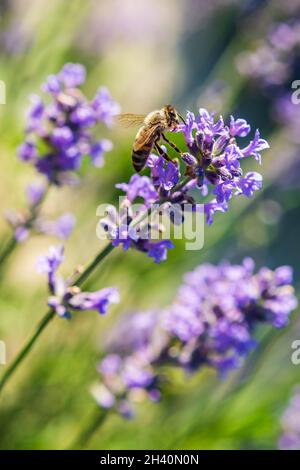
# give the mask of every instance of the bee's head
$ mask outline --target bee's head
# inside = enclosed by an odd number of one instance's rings
[[[175,106],[170,105],[166,105],[165,107],[164,105],[164,110],[167,122],[168,125],[170,129],[175,129],[179,126],[180,122],[180,118],[178,113],[174,107]]]

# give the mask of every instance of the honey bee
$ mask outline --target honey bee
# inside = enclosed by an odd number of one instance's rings
[[[139,173],[145,166],[149,156],[154,147],[155,147],[159,154],[169,161],[172,160],[160,146],[159,142],[163,140],[169,144],[175,151],[181,155],[182,153],[178,147],[172,142],[167,139],[164,133],[172,130],[176,130],[180,124],[180,120],[185,121],[182,117],[172,105],[167,105],[159,110],[153,111],[146,115],[129,114],[122,114],[117,117],[117,121],[122,125],[128,127],[134,125],[141,125],[135,139],[132,151],[132,163],[135,170]]]

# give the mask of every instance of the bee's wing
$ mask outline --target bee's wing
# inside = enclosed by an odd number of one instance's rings
[[[115,117],[116,123],[124,127],[139,126],[143,124],[145,119],[146,115],[137,114],[125,113],[124,114],[120,114],[116,116]]]
[[[133,150],[137,151],[141,149],[146,145],[152,141],[153,141],[154,144],[154,141],[157,137],[159,135],[160,123],[157,124],[150,127],[150,128],[139,133],[138,134],[134,143]]]

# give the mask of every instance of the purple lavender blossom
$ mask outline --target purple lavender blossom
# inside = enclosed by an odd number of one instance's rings
[[[152,311],[129,315],[122,317],[118,325],[110,334],[107,346],[108,353],[98,366],[98,370],[104,381],[99,385],[95,385],[92,389],[92,393],[99,405],[104,408],[109,408],[114,407],[125,418],[132,418],[134,414],[134,410],[131,402],[135,395],[144,395],[155,402],[160,396],[157,379],[152,363],[157,353],[162,350],[165,341],[164,334],[158,330],[153,343],[153,335],[158,325],[159,312]]]
[[[126,197],[129,202],[132,203],[138,198],[142,198],[146,207],[150,207],[152,203],[153,203],[157,200],[158,194],[150,178],[146,176],[141,176],[135,173],[131,178],[128,184],[124,183],[118,184],[115,186],[120,189],[126,193]]]
[[[186,124],[181,124],[180,129],[185,136],[188,152],[193,158],[187,166],[185,173],[191,176],[200,190],[205,189],[205,193],[209,193],[209,188],[212,187],[212,194],[217,196],[216,200],[204,202],[204,210],[207,215],[207,224],[212,223],[212,214],[218,210],[223,212],[227,210],[227,204],[233,195],[243,194],[249,197],[253,195],[254,190],[262,189],[262,177],[256,172],[248,173],[244,178],[241,166],[241,160],[245,157],[253,157],[261,163],[261,152],[269,147],[267,141],[261,138],[258,130],[256,130],[254,138],[249,144],[241,148],[234,137],[241,139],[247,136],[250,131],[250,125],[243,119],[231,116],[229,126],[225,125],[222,116],[217,119],[206,110],[201,108],[197,118],[193,113],[187,112]]]
[[[260,164],[261,162],[261,157],[260,152],[265,149],[269,148],[269,145],[265,139],[261,139],[260,136],[259,130],[257,128],[254,138],[247,147],[241,150],[242,153],[244,157],[253,156]]]
[[[81,65],[69,63],[65,65],[58,74],[49,76],[46,82],[42,87],[43,91],[50,96],[51,100],[50,104],[44,104],[39,96],[32,96],[32,105],[29,111],[26,129],[26,142],[19,147],[18,154],[21,160],[29,162],[53,184],[61,185],[70,181],[69,174],[79,172],[84,155],[88,155],[94,165],[98,167],[103,166],[103,161],[104,154],[112,149],[112,143],[106,139],[95,141],[91,132],[97,123],[102,122],[107,126],[112,125],[114,115],[119,112],[119,106],[113,99],[107,89],[100,88],[93,100],[89,102],[78,88],[84,83],[86,76],[85,68]]]
[[[62,240],[67,240],[73,231],[76,220],[74,215],[69,213],[65,213],[55,220],[50,220],[43,217],[38,217],[35,219],[31,219],[29,213],[28,216],[11,210],[6,213],[6,219],[7,221],[13,229],[14,233],[14,237],[18,243],[21,243],[28,239],[28,238],[32,232],[36,234],[50,235]]]
[[[251,127],[247,122],[246,120],[242,119],[236,119],[232,116],[230,116],[230,135],[233,137],[237,137],[235,136],[241,137],[245,137],[250,133]]]
[[[96,116],[97,120],[105,123],[108,127],[112,126],[113,122],[113,117],[119,113],[120,109],[119,105],[115,102],[106,87],[100,87],[96,94],[94,99],[91,104]]]
[[[111,151],[113,147],[112,142],[106,139],[102,139],[97,142],[91,146],[91,157],[92,161],[95,166],[101,168],[104,164],[104,157],[105,153]]]
[[[151,369],[142,357],[138,358],[129,357],[124,361],[122,373],[122,379],[126,387],[132,389],[136,388],[143,389],[151,387],[154,381],[155,377]]]
[[[37,149],[35,144],[33,141],[27,140],[20,146],[18,150],[18,154],[19,158],[25,162],[30,162],[34,161],[37,157]]]
[[[293,143],[296,152],[298,152],[298,146],[300,143],[299,127],[300,123],[300,113],[299,106],[294,104],[291,99],[290,91],[285,93],[275,100],[273,108],[273,116],[275,116],[276,122],[280,124],[284,129],[287,135],[287,140]]]
[[[107,311],[111,303],[115,304],[119,302],[119,295],[117,290],[112,288],[107,288],[96,292],[90,293],[83,292],[75,295],[68,301],[69,305],[75,310],[97,310],[101,314],[105,314]]]
[[[26,189],[26,194],[29,206],[31,207],[35,206],[40,203],[44,195],[46,189],[44,185],[45,184],[43,184],[39,182],[36,182],[29,184]]]
[[[73,214],[69,213],[65,213],[57,219],[52,221],[46,220],[40,218],[36,220],[35,225],[35,229],[42,233],[54,236],[62,240],[67,240],[70,236],[74,228],[76,219]]]
[[[299,26],[299,22],[292,17],[291,19],[281,23],[273,24],[269,30],[266,40],[260,42],[258,47],[252,51],[246,51],[240,54],[237,58],[237,67],[240,72],[250,78],[255,80],[262,86],[265,91],[273,94],[274,90],[278,91],[287,84],[293,75],[295,65],[299,59],[299,47],[300,43]]]
[[[49,252],[47,256],[40,257],[37,262],[37,271],[41,274],[47,274],[49,287],[53,293],[55,289],[55,282],[56,272],[58,268],[64,259],[64,248],[61,244],[61,246],[52,246],[49,248]]]
[[[202,205],[208,226],[212,224],[215,212],[227,212],[229,201],[235,196],[243,195],[249,198],[253,196],[254,192],[262,188],[262,177],[257,171],[250,171],[244,175],[241,164],[246,157],[251,157],[261,163],[261,152],[269,147],[267,141],[260,136],[259,130],[255,131],[254,138],[241,146],[242,140],[250,134],[250,126],[245,119],[230,117],[229,125],[225,124],[222,116],[216,118],[214,113],[209,113],[205,108],[200,108],[198,116],[188,111],[184,125],[180,124],[176,132],[182,132],[186,143],[186,152],[182,153],[181,166],[177,160],[168,161],[161,155],[150,154],[147,163],[151,176],[147,176],[136,174],[131,177],[128,183],[120,183],[115,186],[125,192],[125,201],[121,206],[121,212],[126,205],[126,214],[114,215],[113,220],[103,222],[114,246],[122,245],[126,251],[131,247],[147,253],[158,263],[166,259],[167,249],[174,247],[169,240],[161,240],[165,228],[161,225],[153,224],[152,219],[147,216],[147,212],[169,214],[173,224],[181,224],[184,219],[184,211],[188,204],[196,214]],[[142,230],[139,224],[133,225],[140,215],[142,220],[147,219]],[[156,231],[160,236],[151,238],[151,232]],[[160,206],[153,211],[153,203]],[[142,203],[140,210],[136,209],[136,205]],[[175,222],[174,215],[175,211],[178,216]]]
[[[129,184],[116,185],[126,191],[126,196],[121,203],[120,214],[115,208],[109,212],[108,217],[101,220],[101,225],[109,236],[114,247],[121,245],[126,252],[130,247],[142,252],[147,253],[148,257],[153,258],[155,263],[159,264],[167,259],[167,250],[174,248],[174,244],[169,240],[159,240],[149,237],[151,230],[159,235],[159,227],[155,222],[153,223],[147,219],[148,210],[157,197],[157,193],[149,178],[145,176],[133,175]],[[135,225],[136,217],[145,218],[145,223],[142,222]],[[132,204],[136,197],[142,200],[142,204]]]
[[[19,243],[22,243],[27,240],[30,235],[31,229],[37,233],[41,233],[38,227],[38,221],[36,217],[39,205],[42,201],[46,191],[46,186],[38,181],[28,185],[25,192],[28,206],[26,210],[22,211],[18,211],[11,209],[6,211],[5,216],[6,220],[12,229],[13,231],[15,240]]]
[[[46,186],[39,182],[35,182],[28,185],[26,189],[26,195],[28,206],[26,210],[20,211],[10,210],[6,212],[6,219],[13,231],[15,240],[19,243],[21,243],[28,239],[31,233],[40,234],[44,234],[56,237],[62,240],[65,240],[69,238],[74,228],[76,220],[73,214],[69,213],[65,213],[55,220],[50,220],[39,214],[38,210],[46,191]]]
[[[300,57],[300,33],[299,20],[292,14],[286,21],[274,24],[272,24],[265,39],[260,41],[257,47],[252,51],[244,52],[237,57],[237,66],[240,72],[252,80],[268,97],[271,101],[271,112],[272,118],[286,130],[288,139],[298,146],[299,142],[299,122],[300,118],[299,107],[295,105],[292,98],[291,87],[294,81],[298,79],[298,72],[297,67]]]
[[[220,373],[225,373],[222,369],[223,359],[230,359],[238,366],[240,362],[240,358],[248,353],[255,345],[252,335],[253,327],[260,322],[267,322],[278,328],[285,326],[291,311],[296,308],[297,302],[292,289],[289,283],[291,279],[291,269],[287,267],[281,268],[290,272],[281,280],[277,270],[272,271],[264,267],[255,274],[253,272],[253,262],[247,258],[242,265],[236,266],[224,263],[218,266],[206,265],[198,267],[195,271],[185,276],[185,282],[179,290],[177,301],[172,306],[165,315],[165,327],[176,338],[179,333],[177,329],[181,322],[185,322],[194,315],[197,320],[192,321],[192,325],[198,325],[196,331],[201,331],[195,339],[195,329],[184,330],[190,334],[190,338],[185,335],[182,347],[178,357],[185,368],[192,370],[205,363],[218,369]]]
[[[133,350],[146,351],[151,340],[154,331],[158,325],[158,316],[161,312],[153,310],[154,311],[149,311],[125,314],[121,317],[116,327],[110,330],[107,335],[105,341],[106,349],[109,353],[101,363],[99,366],[99,372],[103,373],[110,372],[115,373],[121,364],[120,354],[125,356],[130,355]],[[138,330],[138,336],[136,333]]]
[[[279,329],[287,324],[291,312],[298,305],[292,285],[292,269],[285,265],[273,271],[263,267],[255,273],[253,259],[247,258],[239,265],[232,265],[227,262],[217,265],[205,264],[186,274],[173,303],[162,311],[153,311],[123,316],[119,324],[107,339],[106,348],[107,354],[98,367],[102,382],[95,397],[99,405],[106,408],[114,407],[118,412],[121,401],[131,410],[130,417],[132,416],[135,397],[139,400],[144,397],[156,401],[160,399],[164,383],[168,378],[166,366],[178,367],[190,374],[205,366],[215,369],[220,377],[224,377],[231,371],[241,366],[245,359],[257,344],[253,334],[259,323],[267,323]]]
[[[21,226],[17,226],[14,232],[14,238],[17,242],[18,243],[22,243],[28,239],[29,235],[29,231],[25,226],[19,225]]]
[[[167,250],[170,249],[174,248],[174,244],[169,240],[162,240],[158,242],[155,242],[157,243],[151,242],[145,243],[145,248],[147,251],[148,257],[153,258],[156,264],[158,264],[167,259]]]
[[[206,217],[206,221],[209,226],[213,223],[213,219],[215,212],[219,211],[221,212],[225,212],[228,210],[228,206],[226,202],[219,202],[215,199],[210,202],[205,204],[204,209]]]
[[[101,384],[95,384],[95,385],[91,387],[91,393],[98,405],[104,409],[108,409],[112,408],[115,404],[115,398],[113,394],[108,390],[108,388]]]
[[[101,314],[105,314],[111,304],[118,304],[120,299],[117,288],[105,288],[95,292],[81,292],[80,288],[75,285],[71,285],[71,281],[66,281],[56,273],[64,258],[64,250],[63,246],[50,246],[48,255],[38,258],[37,267],[38,272],[47,274],[48,278],[48,284],[50,295],[48,299],[48,303],[49,307],[53,308],[59,316],[69,319],[72,311],[77,311],[96,310]]]
[[[282,433],[279,439],[278,444],[278,448],[281,450],[300,450],[300,390],[299,386],[297,386],[289,402],[288,406],[283,415],[281,421]]]
[[[168,162],[166,165],[164,158],[160,156],[156,156],[155,154],[151,154],[147,161],[148,165],[151,169],[151,177],[153,181],[154,186],[161,186],[166,191],[171,190],[179,181],[180,174],[179,171],[179,167],[171,162]]]
[[[80,64],[76,64],[68,63],[64,65],[62,69],[59,73],[57,77],[59,81],[63,83],[63,85],[67,88],[76,88],[80,86],[85,82],[86,76],[86,72],[85,67]]]

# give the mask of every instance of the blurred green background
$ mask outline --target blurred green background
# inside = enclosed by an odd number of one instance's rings
[[[205,247],[199,252],[184,251],[183,243],[177,242],[166,263],[157,266],[142,254],[115,250],[87,283],[90,289],[116,285],[120,289],[123,302],[102,319],[95,312],[77,313],[70,322],[57,319],[49,326],[29,357],[6,388],[0,403],[0,449],[62,449],[68,446],[95,411],[95,405],[89,391],[90,385],[98,379],[96,368],[105,334],[114,324],[118,316],[130,311],[166,305],[171,301],[184,273],[203,262],[218,262],[225,258],[238,263],[245,256],[253,256],[259,266],[266,265],[273,268],[282,264],[291,264],[295,271],[295,285],[299,288],[300,228],[299,146],[291,142],[285,128],[277,124],[272,113],[272,97],[266,97],[260,88],[239,73],[236,66],[236,58],[240,52],[253,48],[257,40],[263,40],[272,21],[284,20],[289,10],[296,16],[297,1],[284,2],[284,12],[279,1],[189,0],[72,0],[1,0],[0,5],[0,79],[6,83],[6,105],[0,105],[0,160],[1,164],[0,211],[24,206],[24,187],[36,177],[34,170],[16,159],[16,147],[22,143],[29,94],[40,92],[40,85],[50,73],[56,73],[65,62],[82,62],[89,73],[83,92],[91,99],[99,85],[106,85],[125,112],[145,113],[168,102],[172,103],[183,113],[188,109],[196,111],[199,106],[245,118],[269,140],[271,149],[264,154],[262,167],[250,164],[264,175],[264,188],[251,200],[236,198],[231,202],[228,214],[216,214],[214,225],[205,229]],[[204,449],[275,448],[280,429],[279,420],[293,385],[299,381],[299,369],[290,362],[291,342],[300,338],[300,325],[295,311],[289,327],[270,336],[261,351],[255,354],[254,372],[233,394],[232,389],[240,371],[221,382],[211,371],[203,370],[187,381],[181,372],[173,373],[173,380],[161,404],[142,403],[133,422],[111,415],[87,445],[91,449]],[[52,189],[45,208],[45,214],[58,215],[63,211],[75,212],[77,220],[75,231],[66,245],[66,261],[62,270],[68,275],[76,265],[88,262],[102,246],[96,236],[96,208],[99,203],[115,201],[117,194],[114,184],[128,180],[131,174],[130,150],[135,131],[114,129],[104,133],[115,143],[113,152],[107,155],[105,168],[85,170],[80,188]],[[36,257],[45,253],[53,239],[35,236],[18,248],[9,261],[0,282],[0,336],[7,344],[7,362],[11,360],[46,309],[46,281],[35,272]],[[0,240],[5,240],[10,231],[2,217],[0,223]],[[269,332],[263,329],[257,336],[262,338]]]

